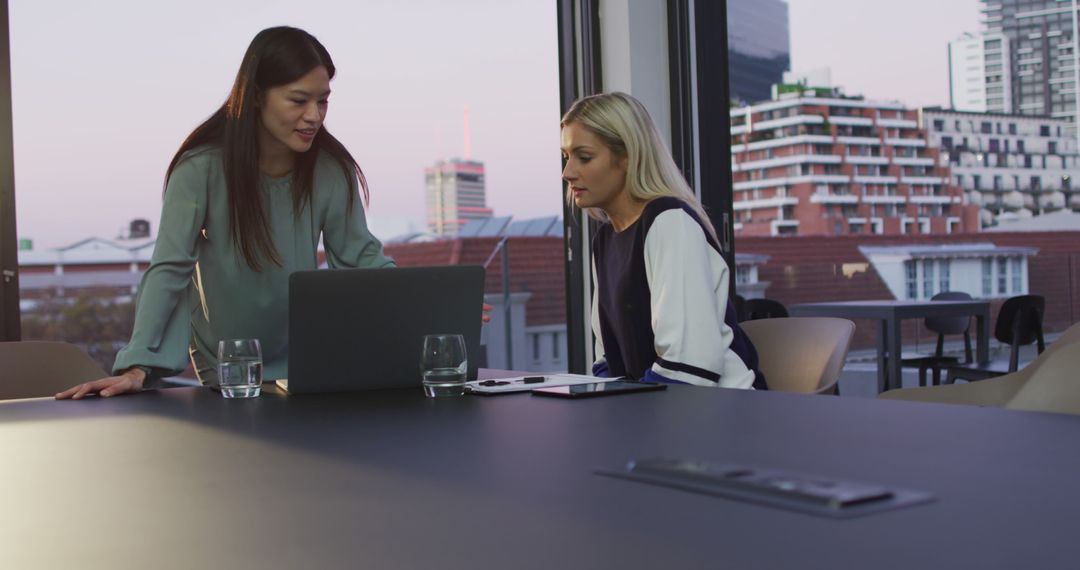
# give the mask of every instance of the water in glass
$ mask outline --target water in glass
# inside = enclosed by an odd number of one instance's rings
[[[425,336],[420,364],[422,380],[425,393],[428,397],[459,396],[464,394],[467,371],[467,359],[463,335],[457,334],[438,334]]]
[[[256,339],[232,339],[218,341],[218,379],[222,394],[226,398],[248,398],[259,397],[261,390],[263,365],[260,342]]]
[[[466,371],[463,366],[456,368],[438,368],[422,372],[424,390],[426,395],[430,397],[453,396],[463,395],[466,379]]]
[[[219,379],[222,395],[226,398],[247,398],[259,396],[261,391],[262,377],[262,358],[238,358],[229,361],[221,362],[219,366]]]

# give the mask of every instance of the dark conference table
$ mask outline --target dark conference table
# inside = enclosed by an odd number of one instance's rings
[[[123,397],[77,401],[28,400],[0,403],[0,506],[0,569],[330,568],[1034,568],[1075,567],[1080,555],[1079,417],[891,401],[673,386],[666,391],[572,401],[517,395],[427,400],[416,390],[286,397],[272,392],[253,400],[226,400],[206,388],[177,388]],[[854,519],[836,520],[595,475],[594,468],[620,466],[630,459],[657,456],[694,458],[788,469],[932,492],[938,502]]]
[[[880,321],[877,333],[878,392],[901,388],[901,359],[891,357],[902,353],[901,322],[906,319],[936,317],[976,317],[976,361],[983,364],[989,360],[990,315],[989,300],[938,300],[934,301],[902,300],[865,300],[861,301],[827,302],[799,304],[788,307],[792,317],[837,317],[851,319],[875,319]]]

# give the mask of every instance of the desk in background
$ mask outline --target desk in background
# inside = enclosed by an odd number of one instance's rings
[[[0,403],[0,447],[5,455],[0,477],[0,567],[21,569],[232,568],[888,568],[1071,568],[1080,557],[1077,529],[1080,417],[903,402],[673,386],[666,391],[574,401],[519,395],[428,400],[417,390],[284,397],[270,392],[254,400],[227,400],[204,388],[179,388],[102,400],[65,401],[35,400]],[[849,520],[834,520],[595,475],[596,467],[619,467],[632,458],[681,457],[785,469],[927,491],[939,497],[935,503]]]
[[[878,393],[901,387],[901,322],[906,319],[934,317],[976,317],[976,361],[983,364],[989,360],[990,315],[989,301],[977,300],[903,301],[899,300],[866,300],[854,301],[798,304],[788,307],[792,317],[837,317],[851,319],[874,319],[880,322],[877,333],[877,369]]]

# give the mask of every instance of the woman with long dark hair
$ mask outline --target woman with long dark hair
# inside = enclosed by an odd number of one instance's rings
[[[166,175],[162,215],[152,260],[139,286],[134,330],[129,344],[118,354],[110,377],[83,384],[57,394],[57,398],[80,398],[94,392],[106,397],[148,388],[156,379],[180,373],[190,359],[202,383],[216,384],[216,347],[219,339],[260,338],[266,378],[284,378],[287,365],[288,276],[291,272],[318,268],[317,249],[321,238],[329,267],[392,267],[379,241],[369,234],[362,205],[355,203],[358,190],[368,199],[367,182],[352,155],[324,126],[335,65],[325,47],[313,36],[297,28],[277,27],[260,31],[249,45],[226,103],[187,137],[170,163]]]

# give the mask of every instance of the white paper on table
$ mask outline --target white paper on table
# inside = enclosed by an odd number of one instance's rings
[[[467,391],[474,393],[489,394],[529,391],[536,388],[565,386],[592,383],[601,383],[624,379],[620,378],[612,378],[598,377],[586,375],[570,374],[531,374],[529,377],[544,376],[545,382],[525,384],[524,380],[525,376],[486,379],[467,382]],[[484,386],[479,383],[489,380],[509,382],[509,384],[494,386]]]

